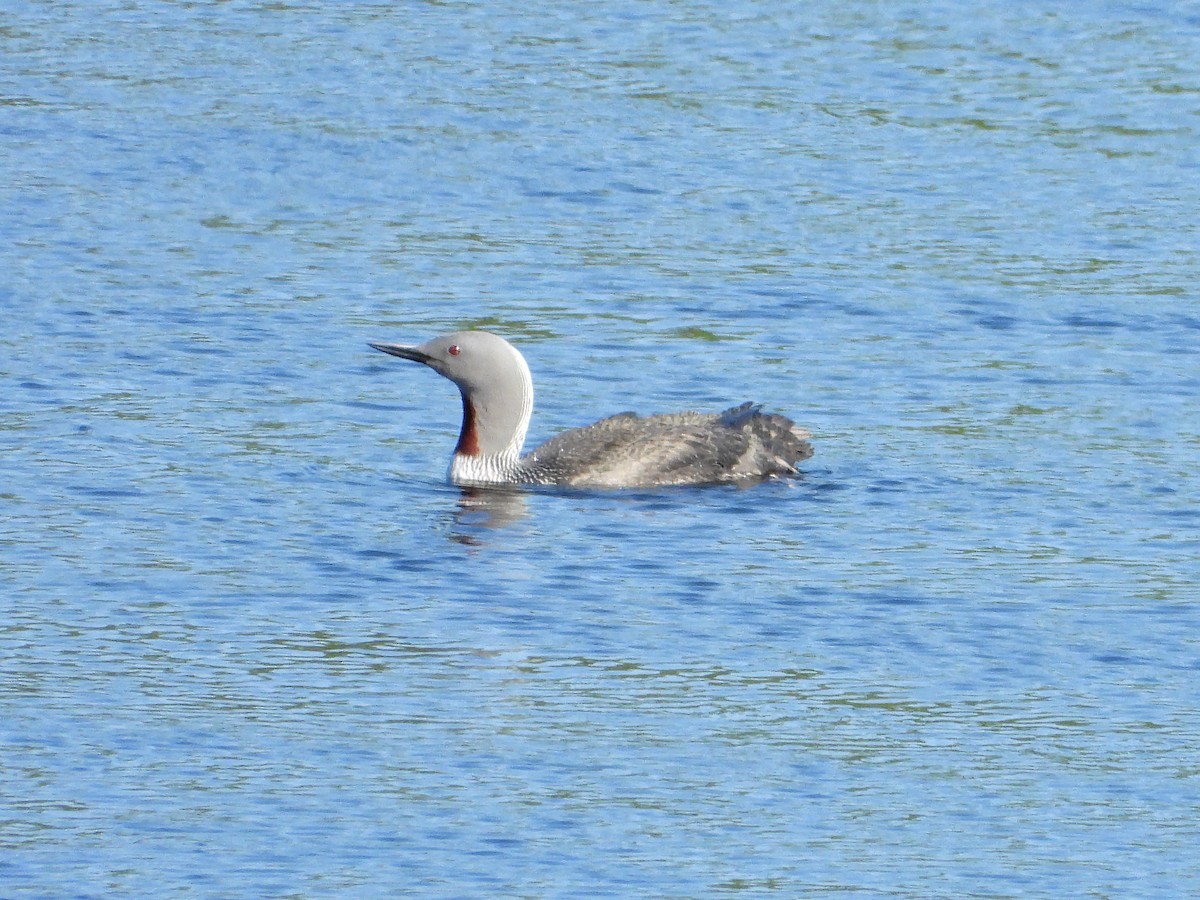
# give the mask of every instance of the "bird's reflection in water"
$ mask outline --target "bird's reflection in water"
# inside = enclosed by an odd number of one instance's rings
[[[522,519],[526,514],[526,496],[520,489],[462,487],[454,515],[454,527],[450,536],[452,540],[466,544],[480,544],[479,532],[484,529],[504,528]]]

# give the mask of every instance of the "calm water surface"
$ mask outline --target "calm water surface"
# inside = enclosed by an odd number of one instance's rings
[[[1200,892],[1200,474],[1200,18],[1193,4],[617,2],[607,4],[9,3],[0,23],[0,605],[0,893],[4,896],[385,896],[1178,897]],[[713,409],[754,398],[812,428],[816,451],[802,479],[739,489],[466,497],[442,482],[460,411],[450,383],[366,349],[365,340],[419,340],[456,327],[491,327],[524,348],[539,389],[531,439],[623,410]]]

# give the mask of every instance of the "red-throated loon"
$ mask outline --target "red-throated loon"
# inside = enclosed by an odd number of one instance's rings
[[[533,386],[529,368],[520,352],[502,337],[483,331],[459,331],[413,346],[371,342],[370,347],[395,356],[423,363],[459,386],[463,403],[463,423],[449,470],[450,481],[463,485],[553,484],[586,487],[636,487],[741,482],[797,472],[795,464],[813,455],[808,432],[781,415],[761,413],[759,405],[748,402],[717,414],[688,412],[640,417],[629,411],[559,434],[522,457],[521,453],[533,406]]]

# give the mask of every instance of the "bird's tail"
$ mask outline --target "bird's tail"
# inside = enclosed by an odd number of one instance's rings
[[[793,468],[795,464],[812,456],[813,448],[809,440],[811,434],[783,415],[771,413],[762,413],[760,404],[748,402],[720,413],[719,421],[727,427],[744,431],[753,436],[766,452],[772,456],[784,467]]]

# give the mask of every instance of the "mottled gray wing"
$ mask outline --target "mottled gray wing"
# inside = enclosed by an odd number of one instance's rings
[[[716,415],[685,413],[642,418],[632,413],[622,413],[586,427],[565,432],[544,443],[530,454],[528,461],[553,479],[581,486],[624,486],[680,484],[722,480],[745,451],[749,439],[742,432],[716,426]]]

